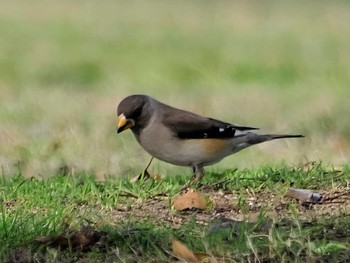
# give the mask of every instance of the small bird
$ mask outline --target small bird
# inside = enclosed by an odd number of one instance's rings
[[[187,111],[175,108],[165,104],[147,95],[130,95],[122,100],[117,108],[117,113],[118,117],[116,125],[117,131],[119,133],[130,128],[139,144],[153,157],[168,163],[176,165],[192,167],[194,176],[192,180],[199,183],[204,174],[204,167],[218,162],[230,155],[250,146],[267,141],[284,138],[296,138],[305,137],[301,135],[261,134],[254,133],[257,128],[235,125],[215,119],[206,117]]]

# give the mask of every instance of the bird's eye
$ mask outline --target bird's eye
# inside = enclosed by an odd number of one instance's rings
[[[137,108],[132,114],[131,117],[132,119],[136,119],[140,116],[142,111],[142,107]]]

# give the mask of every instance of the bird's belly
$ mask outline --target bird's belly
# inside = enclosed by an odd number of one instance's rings
[[[172,137],[167,137],[160,133],[156,135],[153,134],[152,138],[145,139],[141,137],[140,144],[149,154],[156,158],[169,163],[182,166],[191,166],[198,164],[205,166],[215,163],[232,153],[230,145],[224,139],[180,139]]]

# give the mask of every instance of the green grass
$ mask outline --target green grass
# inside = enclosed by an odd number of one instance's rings
[[[182,176],[167,177],[160,183],[149,181],[130,183],[128,178],[120,178],[99,182],[90,174],[60,174],[45,180],[25,179],[20,175],[10,178],[3,177],[0,184],[1,208],[0,231],[1,249],[0,253],[2,261],[28,250],[31,260],[75,262],[78,258],[83,258],[89,262],[111,262],[117,258],[122,262],[161,260],[172,260],[170,238],[175,237],[183,242],[194,251],[207,253],[219,259],[242,261],[253,260],[281,262],[303,262],[310,260],[345,262],[349,260],[349,247],[350,221],[347,198],[332,203],[301,205],[295,200],[283,198],[284,193],[291,183],[297,188],[312,189],[328,197],[343,191],[347,197],[350,174],[348,167],[343,167],[341,171],[326,167],[320,164],[314,164],[307,168],[303,167],[277,169],[272,167],[265,167],[258,170],[244,170],[228,171],[222,174],[206,174],[205,183],[209,185],[222,180],[222,184],[204,192],[208,199],[213,199],[221,190],[234,195],[238,201],[231,200],[236,206],[236,211],[228,211],[215,219],[215,205],[202,212],[177,212],[170,207],[170,200],[177,195],[182,184],[189,179]],[[97,231],[104,231],[104,243],[94,243],[86,249],[73,247],[67,248],[40,244],[34,240],[41,236],[59,236],[71,231],[83,231],[84,227],[89,227]],[[266,196],[257,202],[259,206],[251,205],[252,196],[262,195]],[[181,224],[176,223],[176,216],[183,219]],[[124,206],[130,207],[123,212],[117,212]],[[250,217],[253,213],[257,216],[252,222]],[[153,206],[161,205],[155,213]],[[172,216],[164,221],[166,213]],[[235,217],[235,221],[228,220]],[[159,196],[165,197],[159,200]]]

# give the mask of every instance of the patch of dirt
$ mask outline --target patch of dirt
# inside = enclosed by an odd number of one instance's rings
[[[262,211],[264,211],[268,217],[277,219],[283,217],[291,216],[292,211],[298,213],[301,219],[314,219],[321,215],[326,216],[333,216],[350,213],[350,189],[341,188],[330,191],[319,191],[323,198],[319,203],[313,203],[301,202],[297,200],[264,191],[258,192],[254,192],[246,191],[244,198],[240,197],[238,193],[221,190],[209,190],[204,193],[208,201],[207,208],[203,210],[195,209],[180,211],[176,211],[171,205],[168,197],[165,195],[154,196],[143,202],[137,199],[130,205],[119,205],[113,210],[108,212],[108,216],[112,221],[119,222],[126,220],[129,218],[149,219],[157,224],[162,225],[166,224],[176,228],[194,218],[198,224],[207,225],[215,219],[220,219],[224,218],[229,220],[255,222]]]

